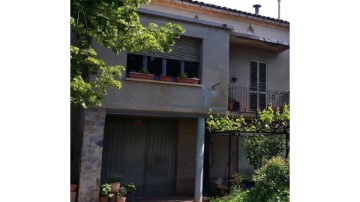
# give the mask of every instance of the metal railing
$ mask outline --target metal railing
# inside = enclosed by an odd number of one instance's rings
[[[229,111],[246,112],[252,112],[256,111],[255,108],[262,110],[265,107],[271,103],[273,107],[280,107],[285,104],[289,104],[290,98],[289,94],[289,90],[281,89],[274,89],[268,88],[264,91],[257,90],[250,87],[244,86],[238,86],[230,85],[228,91],[229,89],[229,96],[228,109]]]

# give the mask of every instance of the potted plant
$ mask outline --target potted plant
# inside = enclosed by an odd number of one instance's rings
[[[199,83],[199,79],[195,77],[193,78],[188,78],[188,77],[187,73],[184,72],[180,74],[178,78],[177,76],[177,82],[184,83],[193,84],[197,84]]]
[[[76,192],[78,188],[78,184],[77,181],[72,179],[71,182],[71,192]]]
[[[108,198],[111,198],[114,194],[111,193],[111,185],[109,184],[103,184],[102,186],[101,184],[100,200],[100,202],[107,202]]]
[[[228,101],[228,111],[232,111],[233,109],[233,108],[235,101],[233,98],[229,98]]]
[[[136,72],[132,70],[129,74],[130,74],[130,78],[144,79],[149,80],[153,80],[154,76],[154,74],[150,74],[147,68],[142,68],[138,71],[140,72]]]
[[[173,80],[173,78],[169,76],[165,75],[166,76],[160,75],[160,81],[172,82]]]
[[[78,185],[77,181],[76,181],[72,179],[71,182],[71,202],[75,202],[76,200],[77,195]]]
[[[111,192],[117,192],[120,187],[121,175],[117,174],[114,174],[110,175],[110,176],[108,180],[108,182],[111,186]]]
[[[117,202],[125,202],[126,200],[127,189],[126,188],[122,186],[122,188],[121,186],[118,190],[117,197]]]
[[[125,182],[124,184],[123,182],[123,187],[126,189],[127,193],[126,197],[128,200],[128,202],[133,201],[134,201],[135,192],[136,188],[135,184],[131,183],[129,183]]]

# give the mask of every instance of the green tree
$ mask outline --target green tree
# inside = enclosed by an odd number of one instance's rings
[[[135,10],[143,3],[146,4],[151,0],[120,0],[104,1],[82,0],[71,0],[71,19],[70,17],[71,31],[75,36],[77,43],[71,45],[70,49],[71,55],[71,103],[82,106],[84,108],[91,106],[100,106],[105,95],[108,87],[122,88],[119,80],[124,70],[124,66],[107,66],[105,62],[96,57],[97,53],[92,47],[91,40],[105,47],[111,48],[114,53],[119,53],[120,51],[139,52],[153,51],[166,52],[171,51],[171,47],[180,36],[185,30],[179,25],[168,23],[164,26],[159,26],[151,22],[147,27],[142,26],[139,21],[139,16]]]

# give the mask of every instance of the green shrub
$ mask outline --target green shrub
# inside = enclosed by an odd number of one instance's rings
[[[285,145],[286,141],[284,136],[282,135],[267,136],[261,135],[247,135],[247,136],[242,143],[244,146],[246,158],[248,159],[250,164],[254,169],[259,169],[262,165],[263,167],[263,162],[268,160],[272,158],[273,157],[283,155],[283,154],[285,150]]]
[[[289,186],[290,181],[289,162],[284,160],[284,158],[280,157],[275,157],[270,159],[266,164],[257,171],[254,176],[255,185],[252,190],[249,191],[248,197],[248,201],[259,201],[266,202],[275,201],[286,202],[290,201]]]
[[[235,187],[237,188],[232,189],[230,194],[226,196],[218,198],[213,198],[209,201],[214,202],[245,202],[245,201],[247,197],[248,191],[242,191],[239,187]]]

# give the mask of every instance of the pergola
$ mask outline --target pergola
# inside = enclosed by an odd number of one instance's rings
[[[230,178],[231,152],[231,137],[237,137],[237,142],[239,137],[249,138],[254,137],[261,135],[266,136],[270,136],[283,135],[286,139],[285,144],[286,150],[285,159],[288,159],[289,155],[290,147],[290,127],[285,127],[281,125],[272,125],[271,129],[269,130],[246,131],[237,130],[231,131],[220,131],[222,132],[214,131],[208,131],[210,130],[205,131],[205,148],[204,171],[204,191],[209,193],[209,188],[211,185],[210,178],[209,153],[209,144],[213,136],[228,136],[228,152],[227,175],[227,189],[230,193]]]

